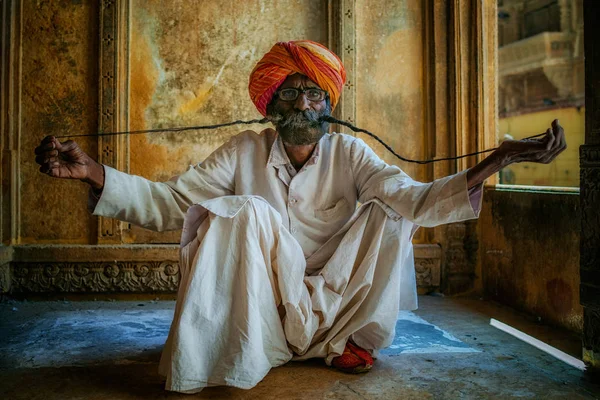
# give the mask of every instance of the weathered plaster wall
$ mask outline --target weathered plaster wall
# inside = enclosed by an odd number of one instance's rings
[[[240,119],[252,119],[261,117],[249,98],[247,86],[250,72],[261,57],[277,42],[305,38],[328,45],[327,2],[306,0],[290,2],[252,1],[233,2],[213,1],[192,2],[180,0],[170,2],[134,0],[131,7],[130,122],[131,129],[147,129],[161,127],[212,124]],[[219,146],[245,128],[260,132],[266,125],[238,126],[210,131],[132,136],[130,150],[131,173],[155,180],[166,180],[185,171],[191,165],[200,162]],[[124,235],[124,240],[131,242],[179,242],[179,233],[154,234],[132,226]]]
[[[128,22],[119,21],[116,46],[110,47],[105,31],[100,42],[99,22],[109,21],[99,2],[23,2],[23,61],[21,118],[22,124],[20,178],[20,236],[15,243],[51,245],[61,256],[60,261],[44,246],[22,246],[13,262],[13,278],[20,280],[23,292],[62,291],[101,291],[106,289],[103,279],[118,277],[116,281],[127,284],[130,276],[150,281],[164,270],[160,265],[148,273],[147,260],[139,257],[129,244],[178,243],[179,232],[156,234],[134,226],[125,226],[119,242],[111,243],[123,255],[116,260],[110,247],[98,246],[100,253],[87,258],[86,251],[98,243],[97,220],[86,211],[87,187],[83,183],[51,179],[38,173],[32,152],[43,136],[97,132],[98,126],[98,98],[99,66],[110,67],[106,54],[119,48],[129,28],[129,52],[118,52],[119,68],[114,78],[128,78],[128,109],[119,108],[123,103],[110,105],[119,122],[129,119],[129,129],[137,129],[204,124],[259,117],[247,94],[248,75],[260,57],[277,41],[305,38],[329,45],[329,2],[306,0],[275,2],[264,0],[229,2],[210,0],[200,2],[184,1],[132,0],[128,2],[106,2],[102,7],[130,6]],[[352,14],[338,3],[335,21],[356,16],[356,48],[340,50],[357,56],[357,75],[351,83],[359,91],[356,100],[356,124],[375,132],[401,153],[414,158],[424,158],[432,146],[425,138],[424,12],[422,3],[405,0],[372,3],[358,0]],[[165,180],[186,170],[190,164],[200,162],[213,150],[245,126],[209,132],[203,131],[180,134],[132,135],[119,160],[127,160],[129,172],[155,180]],[[432,260],[439,271],[439,246],[433,245],[420,253],[426,273]],[[426,168],[400,164],[410,175],[419,180],[430,180]],[[97,137],[76,140],[93,158],[98,154]],[[373,141],[364,138],[389,163],[397,162],[387,151]],[[129,63],[129,72],[123,72],[124,59]],[[428,282],[427,287],[439,287],[439,276],[436,283]],[[31,257],[38,251],[44,254],[38,260]],[[91,244],[80,251],[76,244]],[[153,256],[152,261],[160,262],[161,256]]]
[[[480,236],[480,253],[484,293],[489,297],[538,317],[544,322],[562,326],[577,332],[582,330],[582,308],[579,301],[579,238],[580,218],[579,195],[575,193],[522,192],[487,189],[484,198],[483,208],[479,222]]]
[[[97,131],[97,62],[98,12],[96,2],[66,1],[37,2],[23,0],[22,65],[20,118],[22,126],[20,140],[20,163],[18,173],[20,177],[20,237],[15,240],[24,243],[90,243],[96,235],[94,218],[87,211],[87,188],[83,183],[57,180],[40,174],[34,160],[33,150],[46,135],[55,135],[91,133]],[[85,151],[92,155],[97,153],[95,138],[82,138],[77,140]]]
[[[424,53],[423,30],[424,2],[405,0],[366,1],[358,0],[356,4],[357,14],[356,19],[357,29],[357,75],[356,79],[357,91],[356,105],[357,125],[375,133],[399,153],[409,158],[416,159],[426,158],[424,98]],[[426,167],[401,162],[371,138],[365,135],[359,134],[387,163],[398,165],[414,179],[428,181]]]
[[[260,117],[246,94],[248,74],[260,57],[277,41],[305,38],[328,44],[327,3],[307,0],[281,3],[266,1],[230,2],[213,1],[193,2],[180,0],[171,2],[133,0],[131,4],[130,27],[130,43],[129,120],[131,129],[204,124]],[[97,131],[98,83],[98,4],[75,2],[23,2],[23,47],[21,167],[21,243],[94,243],[96,239],[96,220],[86,210],[87,188],[82,183],[55,180],[39,174],[31,151],[46,134],[87,133]],[[378,134],[400,152],[410,157],[420,158],[425,155],[423,100],[423,69],[422,3],[408,1],[360,2],[356,4],[357,14],[357,123]],[[130,172],[155,180],[166,180],[202,160],[223,142],[243,128],[233,127],[211,132],[202,131],[179,134],[135,135],[130,138]],[[158,235],[131,226],[122,236],[127,243],[174,243],[178,241],[178,233]],[[402,168],[416,179],[427,180],[426,168],[403,164]],[[97,155],[97,139],[81,138],[76,140],[92,157]],[[388,162],[397,163],[393,156],[368,138],[362,137]],[[258,131],[262,126],[250,126]]]
[[[176,1],[167,3],[155,1],[133,1],[132,20],[130,122],[133,129],[150,128],[164,126],[190,126],[261,117],[249,99],[247,87],[249,74],[256,63],[275,42],[304,38],[327,44],[327,27],[326,2],[305,1],[289,2],[289,7],[268,1],[240,2],[205,1],[195,2]],[[189,134],[140,135],[132,138],[131,155],[131,172],[143,174],[152,179],[166,179],[205,158],[217,147],[244,127],[237,126],[208,132],[193,132]],[[257,131],[264,127],[257,125],[250,127]]]

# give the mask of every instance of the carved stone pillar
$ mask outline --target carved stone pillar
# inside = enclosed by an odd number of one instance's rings
[[[125,87],[128,81],[128,63],[126,55],[128,43],[127,32],[129,2],[117,0],[103,0],[100,7],[99,80],[99,109],[98,122],[99,132],[111,132],[124,131],[128,129],[127,114],[127,91]],[[128,136],[98,136],[98,162],[126,172],[128,171],[128,159],[127,154]],[[117,244],[121,242],[121,231],[122,223],[112,218],[98,217],[98,244]]]
[[[356,123],[356,92],[355,88],[356,72],[356,21],[355,0],[333,0],[328,3],[329,43],[329,48],[333,50],[340,58],[346,70],[346,81],[342,96],[334,112],[334,116],[339,119],[348,121],[352,123]],[[333,126],[334,130],[339,132],[341,127]]]
[[[589,370],[595,373],[600,372],[600,69],[600,46],[596,45],[600,37],[600,31],[596,23],[600,17],[600,2],[593,0],[584,0],[584,44],[585,66],[585,101],[586,105],[585,126],[585,144],[580,148],[581,180],[581,189],[580,196],[582,216],[581,234],[580,275],[581,282],[580,289],[581,303],[584,307],[583,354],[583,359]]]
[[[573,85],[574,81],[573,76],[573,71],[574,67],[572,62],[567,62],[559,65],[545,66],[543,68],[544,73],[553,86],[558,89],[558,94],[560,98],[566,98],[573,95]]]
[[[465,154],[494,147],[497,143],[496,132],[497,119],[496,92],[497,88],[496,77],[497,21],[498,17],[496,3],[480,0],[448,0],[448,35],[448,96],[449,132],[448,155]],[[477,272],[477,239],[474,222],[462,222],[435,229],[435,238],[442,245],[443,261],[442,287],[445,293],[452,294],[471,291],[475,288]],[[485,156],[464,158],[448,164],[446,174],[464,170],[473,166]],[[442,156],[444,148],[436,142],[436,157]],[[439,166],[434,166],[434,178],[439,177],[438,173],[443,173]],[[488,183],[494,184],[494,179],[490,179]]]
[[[572,15],[571,17],[572,11],[572,0],[559,0],[561,31],[564,32],[572,32]]]

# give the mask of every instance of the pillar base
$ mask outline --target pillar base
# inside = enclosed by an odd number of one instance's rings
[[[583,348],[583,360],[586,365],[588,371],[598,374],[600,373],[600,352],[596,352],[590,349]]]

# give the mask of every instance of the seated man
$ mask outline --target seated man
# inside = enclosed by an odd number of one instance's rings
[[[386,164],[361,140],[345,134],[327,134],[327,123],[320,118],[329,115],[338,102],[346,75],[338,57],[321,45],[308,41],[277,43],[257,65],[250,75],[249,93],[259,112],[271,120],[276,129],[241,132],[210,155],[206,160],[169,182],[157,183],[98,164],[72,141],[61,142],[49,135],[36,150],[40,171],[53,177],[79,179],[90,184],[97,202],[93,214],[120,219],[154,230],[183,229],[181,244],[181,278],[174,318],[159,368],[167,378],[166,389],[190,393],[215,385],[229,385],[244,388],[254,387],[271,369],[293,359],[324,358],[327,364],[353,373],[370,370],[376,352],[392,343],[398,310],[417,308],[416,286],[411,239],[418,226],[434,226],[478,217],[483,181],[506,165],[523,161],[549,162],[565,148],[564,133],[557,120],[539,140],[505,141],[502,146],[474,168],[430,183],[415,182],[397,167]]]

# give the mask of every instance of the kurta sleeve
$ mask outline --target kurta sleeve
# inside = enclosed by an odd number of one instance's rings
[[[351,163],[358,194],[358,198],[361,203],[377,198],[398,214],[419,226],[432,227],[443,224],[478,218],[481,207],[482,184],[468,190],[467,185],[466,171],[427,183],[416,182],[412,179],[398,167],[389,165],[382,160],[360,139],[356,139],[351,146]]]
[[[182,228],[185,215],[187,210],[191,205],[218,197],[234,194],[235,190],[234,178],[237,159],[235,137],[214,152],[204,161],[190,168],[184,173],[166,182],[154,182],[139,176],[130,175],[105,166],[105,183],[102,193],[97,202],[91,197],[91,204],[94,215],[114,218],[134,224],[155,231],[174,230]]]

